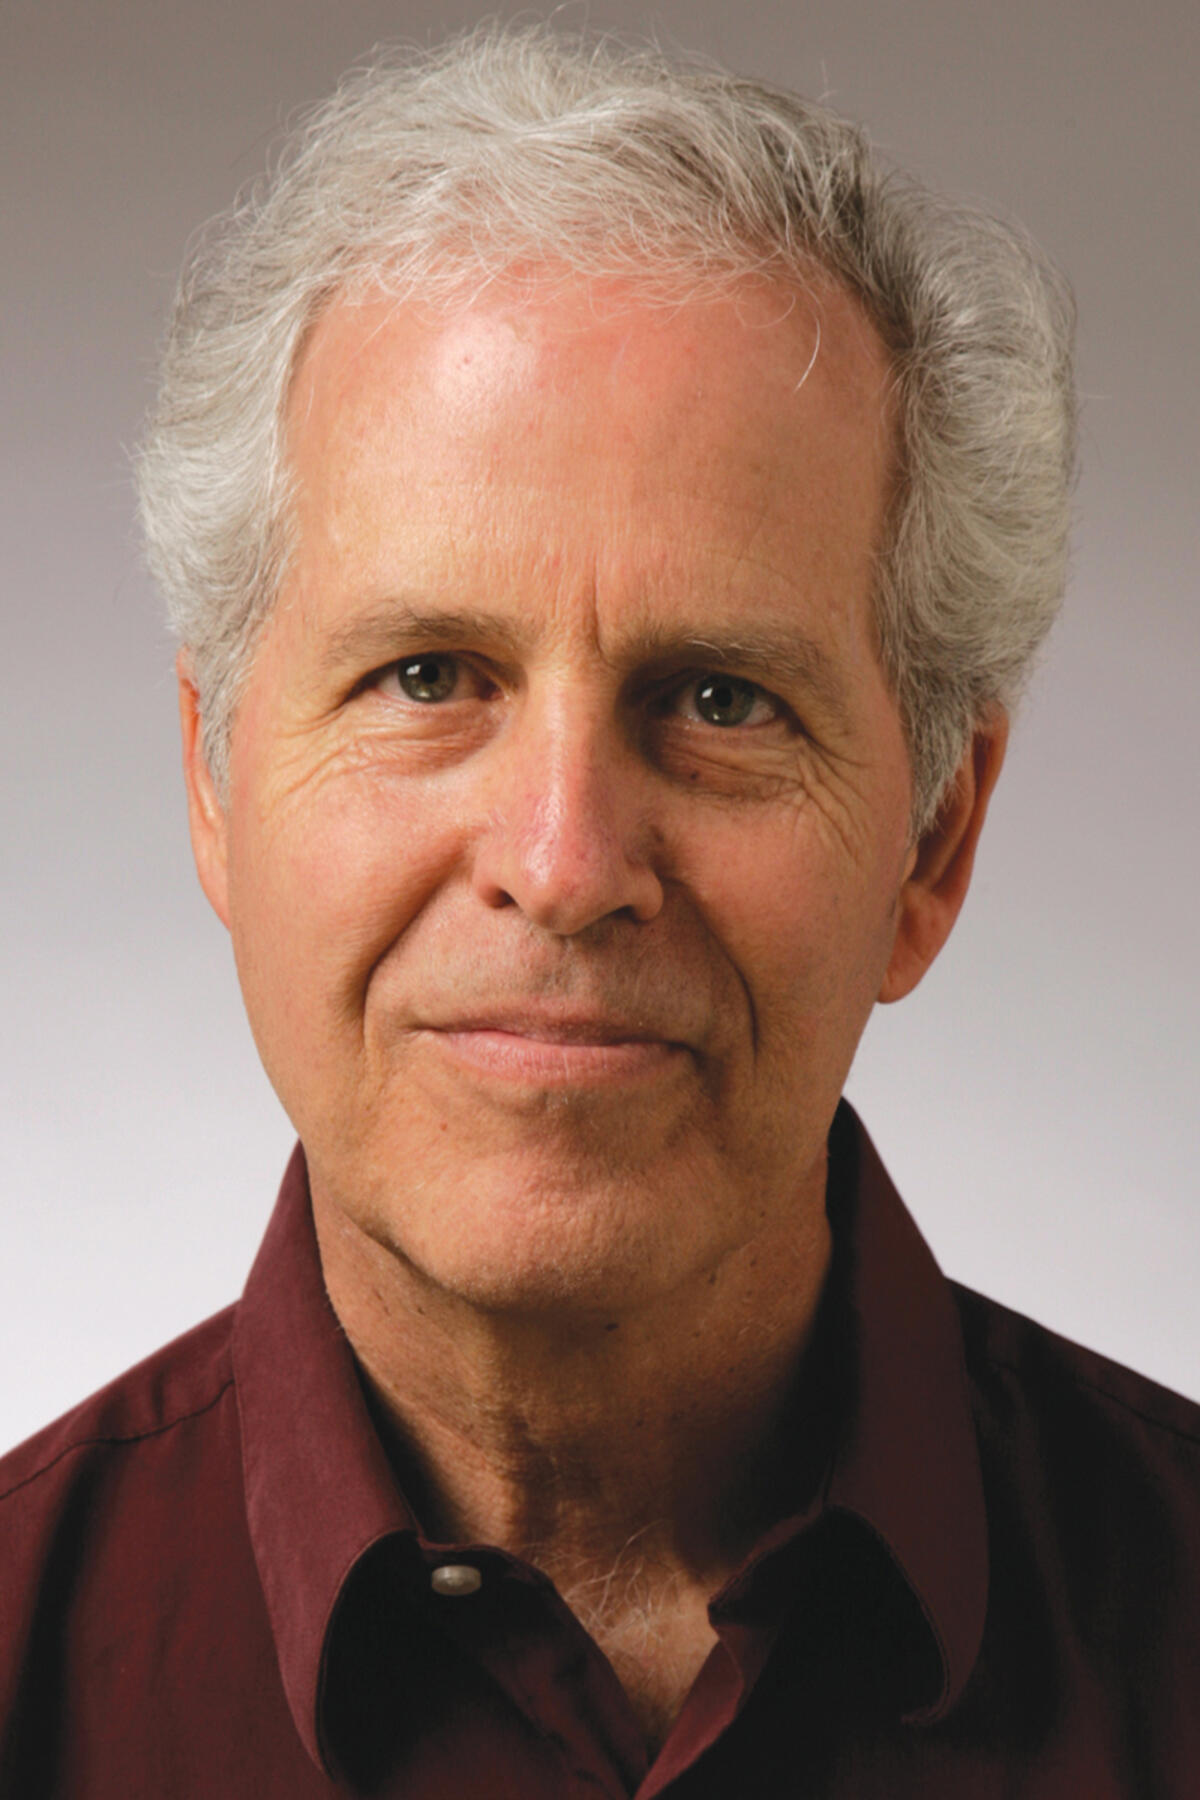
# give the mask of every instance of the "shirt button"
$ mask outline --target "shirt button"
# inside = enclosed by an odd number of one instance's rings
[[[431,1586],[434,1593],[444,1597],[462,1597],[478,1591],[482,1584],[482,1576],[478,1569],[470,1565],[447,1564],[437,1567],[431,1573]]]

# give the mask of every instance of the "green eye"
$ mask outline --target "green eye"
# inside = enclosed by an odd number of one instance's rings
[[[398,665],[397,674],[401,689],[412,700],[424,703],[433,703],[446,699],[455,689],[458,679],[458,667],[454,658],[447,655],[426,655]]]
[[[725,676],[709,676],[698,682],[694,691],[696,712],[705,722],[717,726],[734,726],[744,723],[753,710],[760,695],[754,684],[737,678]]]

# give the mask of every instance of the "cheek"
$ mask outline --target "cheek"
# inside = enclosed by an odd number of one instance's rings
[[[454,832],[436,797],[407,785],[404,793],[366,776],[308,785],[259,806],[250,806],[231,832],[230,881],[234,949],[252,1017],[274,1012],[285,1029],[353,1022],[360,1016],[371,970],[419,912],[454,862]]]
[[[857,1041],[873,1003],[888,957],[893,932],[894,884],[884,855],[858,863],[810,818],[798,817],[792,825],[766,833],[756,846],[714,844],[705,889],[705,911],[750,992],[760,1042],[784,1046],[794,1055],[819,1041]]]

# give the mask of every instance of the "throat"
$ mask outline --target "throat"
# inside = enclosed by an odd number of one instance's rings
[[[708,1618],[707,1593],[698,1587],[681,1588],[680,1583],[656,1581],[644,1573],[615,1574],[610,1577],[561,1589],[563,1598],[610,1663],[640,1724],[649,1754],[653,1759],[665,1741],[702,1666],[719,1639]]]

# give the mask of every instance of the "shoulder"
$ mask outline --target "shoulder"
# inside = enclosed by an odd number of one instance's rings
[[[0,1577],[4,1622],[0,1637],[0,1791],[32,1795],[61,1790],[41,1773],[60,1761],[73,1772],[93,1765],[111,1775],[104,1792],[183,1792],[174,1778],[148,1778],[150,1763],[191,1715],[178,1696],[202,1690],[219,1694],[226,1665],[260,1667],[267,1628],[248,1529],[232,1346],[233,1306],[165,1346],[0,1459]],[[162,1734],[142,1740],[128,1731],[128,1720],[141,1709],[162,1718]],[[61,1792],[92,1793],[92,1776],[64,1776]],[[138,1773],[126,1780],[126,1760]]]
[[[956,1289],[994,1556],[1016,1591],[1054,1585],[1084,1633],[1128,1641],[1133,1634],[1200,1656],[1200,1405],[969,1290]]]
[[[969,1377],[983,1400],[998,1403],[1005,1394],[1032,1418],[1043,1414],[1058,1430],[1089,1417],[1107,1421],[1111,1432],[1157,1446],[1163,1454],[1200,1459],[1200,1405],[1142,1375],[1076,1343],[993,1300],[951,1282],[961,1319]]]
[[[0,1517],[9,1520],[51,1490],[73,1480],[84,1466],[94,1467],[97,1461],[126,1459],[141,1446],[171,1435],[190,1422],[210,1413],[232,1387],[231,1327],[237,1307],[230,1306],[163,1347],[0,1458]]]
[[[1071,1792],[1116,1792],[1097,1770],[1127,1768],[1131,1792],[1179,1795],[1199,1792],[1200,1730],[1194,1697],[1200,1689],[1200,1405],[988,1299],[951,1283],[962,1325],[965,1367],[977,1441],[988,1539],[988,1600],[981,1653],[958,1719],[958,1729],[989,1728],[999,1716],[1020,1719],[1027,1738],[1084,1760]]]
[[[244,1534],[238,1424],[232,1373],[230,1308],[159,1350],[0,1459],[0,1591],[4,1593],[5,1629],[0,1636],[0,1770],[5,1766],[5,1733],[11,1720],[26,1716],[28,1700],[54,1681],[49,1669],[55,1658],[118,1659],[130,1654],[132,1620],[154,1617],[166,1589],[213,1565],[213,1541],[238,1542]]]

